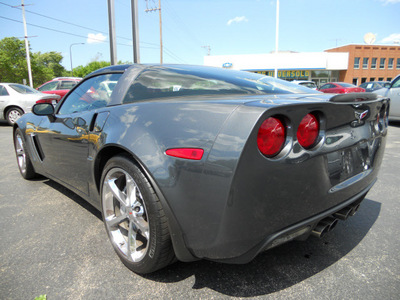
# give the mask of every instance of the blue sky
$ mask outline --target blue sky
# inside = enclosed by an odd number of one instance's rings
[[[164,63],[176,63],[203,64],[203,58],[207,53],[207,49],[201,46],[211,46],[211,55],[267,53],[275,49],[276,0],[161,0],[164,50]],[[280,16],[279,49],[303,52],[316,52],[347,44],[363,44],[363,36],[370,31],[376,35],[376,44],[389,44],[400,40],[400,0],[280,0]],[[84,65],[94,60],[109,60],[107,0],[25,0],[28,34],[32,51],[39,52],[58,51],[64,56],[63,65],[70,71],[70,45],[74,43],[86,43],[72,46],[73,66]],[[158,12],[146,12],[146,0],[138,0],[139,14],[140,59],[142,63],[159,63],[159,19]],[[133,61],[132,44],[130,0],[115,0],[116,33],[117,37],[117,59],[123,61]],[[21,0],[0,0],[0,39],[11,36],[22,38],[24,34],[21,9],[9,7],[21,5]],[[147,0],[148,8],[158,7],[158,0]]]

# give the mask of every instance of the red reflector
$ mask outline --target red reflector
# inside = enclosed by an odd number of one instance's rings
[[[285,127],[282,122],[278,118],[270,117],[263,122],[259,129],[257,139],[257,144],[259,149],[262,153],[268,157],[276,156],[282,149],[285,142],[286,136]]]
[[[169,156],[171,156],[186,159],[197,160],[201,160],[204,153],[204,151],[203,149],[193,148],[176,148],[172,149],[168,149],[165,153]]]
[[[308,148],[312,147],[315,143],[318,137],[319,133],[319,123],[316,117],[312,114],[307,114],[302,120],[297,131],[297,139],[299,143],[302,147],[307,149]]]

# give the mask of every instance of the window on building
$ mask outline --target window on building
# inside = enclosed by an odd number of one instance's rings
[[[361,78],[361,84],[366,82],[367,80],[367,78]]]
[[[388,76],[387,81],[391,82],[389,81],[392,81],[392,79],[393,78],[389,77]]]
[[[384,81],[384,78],[383,77],[379,77],[378,80],[379,81]]]
[[[353,84],[358,86],[358,78],[353,78],[352,84],[353,82]]]
[[[364,57],[363,60],[363,69],[368,69],[368,65],[369,59],[368,57]]]
[[[389,58],[388,61],[388,69],[393,69],[394,58]]]
[[[376,80],[374,79],[376,78],[372,77],[370,78],[370,82],[372,82]]]
[[[396,68],[399,69],[400,69],[400,58],[397,58],[397,63]]]
[[[377,58],[372,58],[371,65],[371,69],[376,69],[377,63]]]
[[[360,61],[360,57],[355,57],[354,60],[354,69],[359,69]]]
[[[383,69],[385,68],[385,64],[386,58],[381,58],[380,61],[380,67],[378,68]]]

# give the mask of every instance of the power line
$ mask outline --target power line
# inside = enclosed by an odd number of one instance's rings
[[[25,9],[25,11],[38,16],[59,22],[78,27],[84,29],[96,32],[105,34],[108,36],[108,32],[101,31],[96,29],[83,26],[66,21],[51,17],[38,13],[31,11]],[[47,30],[65,34],[86,39],[89,37],[77,34],[59,30],[43,26],[30,23],[27,23],[28,25],[39,28]],[[140,42],[140,47],[147,49],[158,49],[159,45],[154,43]],[[184,62],[184,60],[180,58],[170,50],[167,47],[163,46],[164,51],[169,53],[167,55],[179,61]],[[0,1],[0,4],[11,8],[22,9],[19,7],[15,7],[6,3]],[[15,22],[22,23],[21,21],[5,17],[0,16],[0,18]],[[131,42],[133,40],[125,37],[117,36],[117,38],[126,40]],[[122,43],[117,43],[117,45],[127,46],[129,47],[133,47],[133,45],[126,44]],[[103,43],[106,41],[94,38],[90,39]],[[143,46],[141,44],[153,46],[155,47]]]

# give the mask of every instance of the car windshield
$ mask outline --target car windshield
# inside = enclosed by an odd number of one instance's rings
[[[215,68],[211,73],[209,68],[204,70],[201,68],[191,69],[187,69],[176,67],[162,68],[164,67],[155,67],[142,72],[139,76],[133,83],[129,89],[123,102],[127,103],[147,99],[170,97],[175,97],[197,95],[224,95],[243,94],[252,95],[256,94],[260,95],[265,94],[287,94],[300,93],[305,94],[320,93],[305,87],[301,86],[282,80],[249,72],[231,71]]]
[[[30,94],[39,93],[38,91],[28,86],[23,85],[19,84],[10,84],[9,87],[10,87],[19,93],[24,94]]]

